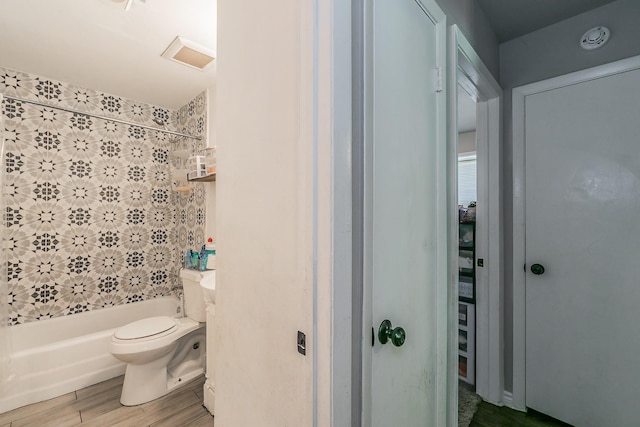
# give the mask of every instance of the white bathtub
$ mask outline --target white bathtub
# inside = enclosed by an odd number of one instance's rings
[[[108,343],[115,329],[133,321],[148,317],[164,315],[179,316],[180,300],[172,297],[162,297],[140,302],[19,325],[11,327],[13,352],[12,357],[12,370],[16,376],[2,390],[0,397],[0,413],[22,406],[56,397],[93,384],[124,374],[126,365],[115,358],[108,352]]]

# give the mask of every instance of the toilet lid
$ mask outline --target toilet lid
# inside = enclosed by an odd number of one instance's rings
[[[118,329],[115,333],[115,338],[119,339],[128,340],[136,339],[154,336],[171,330],[177,328],[175,320],[167,316],[159,316],[144,319],[130,323]]]

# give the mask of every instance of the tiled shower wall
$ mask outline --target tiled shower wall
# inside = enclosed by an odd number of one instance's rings
[[[0,93],[155,127],[154,119],[160,119],[171,129],[202,136],[202,141],[181,139],[155,131],[7,99],[1,104],[5,144],[5,161],[3,170],[5,215],[3,236],[9,294],[10,324],[18,324],[114,306],[171,294],[180,283],[177,275],[186,249],[199,246],[204,239],[205,209],[205,184],[194,185],[191,193],[178,193],[171,190],[170,153],[177,148],[197,151],[204,146],[206,131],[206,93],[201,94],[177,112],[26,73],[0,68]]]

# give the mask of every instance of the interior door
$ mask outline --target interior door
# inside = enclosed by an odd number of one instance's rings
[[[577,426],[638,426],[637,394],[640,381],[640,222],[634,216],[640,209],[640,121],[638,117],[640,102],[640,71],[634,70],[526,96],[525,104],[526,210],[526,406]]]
[[[412,0],[380,1],[368,2],[372,7],[372,36],[371,63],[372,113],[368,148],[371,159],[370,178],[365,223],[369,230],[369,240],[364,244],[371,249],[364,280],[369,280],[372,293],[371,317],[364,323],[373,328],[373,347],[367,338],[364,350],[371,356],[370,412],[371,420],[365,424],[379,427],[400,426],[407,427],[444,425],[439,417],[446,402],[444,379],[446,375],[446,316],[441,320],[438,315],[446,312],[446,274],[442,275],[442,262],[446,267],[446,218],[444,168],[444,93],[436,90],[436,70],[444,48],[444,16],[433,2],[419,2]],[[385,331],[380,331],[383,320],[388,320]],[[402,330],[407,336],[402,341]]]

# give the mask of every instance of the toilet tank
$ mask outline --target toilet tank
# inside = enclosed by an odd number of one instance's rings
[[[185,316],[193,320],[200,322],[206,322],[206,306],[203,293],[200,282],[204,280],[215,280],[215,271],[201,271],[185,269],[180,269],[180,276],[183,285],[184,301]]]

